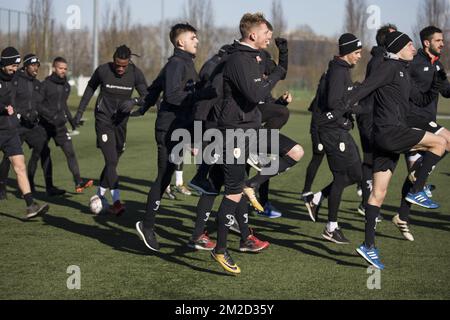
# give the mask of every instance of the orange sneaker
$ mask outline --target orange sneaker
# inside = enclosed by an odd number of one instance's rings
[[[80,183],[76,185],[75,190],[76,188],[76,193],[82,193],[84,190],[89,188],[93,186],[94,182],[93,180],[88,180],[87,182],[83,181]]]

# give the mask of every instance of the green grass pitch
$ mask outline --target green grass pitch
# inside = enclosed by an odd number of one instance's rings
[[[17,194],[15,180],[11,172],[7,201],[0,202],[0,250],[2,257],[0,268],[0,299],[232,299],[449,299],[450,241],[450,207],[449,196],[450,158],[443,160],[429,181],[438,187],[433,196],[442,206],[438,211],[425,211],[414,207],[412,218],[412,229],[416,242],[406,242],[390,221],[399,205],[401,185],[405,176],[405,167],[402,160],[390,186],[387,200],[382,212],[385,219],[377,228],[377,242],[386,270],[381,273],[381,290],[368,290],[367,283],[369,276],[366,262],[356,254],[355,249],[363,240],[364,220],[355,212],[359,202],[355,187],[348,188],[344,193],[339,215],[340,224],[352,245],[339,246],[324,241],[320,236],[325,224],[326,202],[321,211],[321,220],[315,224],[309,221],[308,214],[298,196],[303,187],[306,167],[311,157],[309,131],[309,114],[294,113],[283,132],[304,145],[306,155],[300,164],[284,175],[273,179],[270,196],[273,204],[285,214],[282,219],[270,220],[252,216],[250,221],[260,238],[271,242],[271,248],[258,255],[238,253],[239,237],[233,234],[229,238],[229,247],[232,257],[242,269],[242,274],[236,277],[226,274],[207,252],[191,252],[186,247],[194,222],[197,197],[180,197],[177,201],[163,200],[161,213],[157,218],[157,231],[162,247],[160,255],[148,251],[135,232],[134,224],[143,217],[147,193],[152,181],[156,176],[156,150],[153,133],[155,114],[151,113],[143,118],[130,120],[127,149],[120,162],[119,171],[123,199],[128,210],[122,218],[107,216],[93,217],[86,205],[96,189],[91,189],[81,195],[74,195],[72,179],[61,151],[52,145],[55,185],[71,191],[65,197],[47,199],[44,195],[42,169],[37,169],[38,201],[48,201],[52,207],[46,217],[24,223],[24,203]],[[90,119],[81,130],[81,135],[73,138],[83,177],[98,179],[103,163],[101,153],[95,148],[94,115],[90,112],[85,115]],[[81,290],[67,290],[67,268],[72,265],[79,266],[81,271]],[[314,185],[316,190],[326,185],[331,177],[325,159]],[[196,167],[186,166],[185,181],[191,178]],[[442,120],[443,124],[450,128],[450,120]],[[212,218],[208,229],[215,230]]]

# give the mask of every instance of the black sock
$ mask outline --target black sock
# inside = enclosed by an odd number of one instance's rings
[[[413,186],[411,190],[412,193],[417,193],[423,191],[426,182],[429,176],[432,172],[434,168],[433,167],[441,160],[442,156],[439,156],[431,152],[426,152],[424,155],[423,159],[422,164],[418,170],[416,172],[416,181]]]
[[[253,188],[256,188],[260,186],[271,178],[285,172],[289,169],[296,165],[298,162],[286,155],[287,156],[280,157],[279,160],[279,164],[278,171],[276,174],[268,175],[263,175],[262,173],[258,173],[254,178],[250,179],[246,182],[246,185]]]
[[[206,224],[212,211],[212,210],[216,196],[202,195],[198,203],[197,208],[197,215],[194,232],[193,231],[192,239],[195,240],[197,239],[204,233]]]
[[[34,201],[32,193],[28,193],[23,196],[26,203],[26,206],[29,207],[34,203]]]
[[[323,160],[324,156],[324,154],[313,154],[313,157],[311,161],[308,166],[306,173],[305,183],[303,191],[303,195],[304,194],[312,191],[312,185],[317,174],[317,172]]]
[[[407,176],[403,185],[402,190],[402,195],[401,202],[399,210],[399,216],[402,221],[409,222],[409,216],[410,212],[411,204],[405,200],[405,198],[411,189],[413,185]]]
[[[260,204],[264,207],[267,203],[269,200],[269,190],[270,180],[262,184],[259,189],[259,196]]]
[[[362,192],[363,196],[362,197],[362,203],[364,207],[366,207],[368,202],[368,200],[372,191],[372,186],[373,180],[372,182],[373,176],[373,167],[367,164],[363,164],[362,171],[363,171]]]
[[[248,237],[250,233],[248,222],[249,218],[248,211],[248,205],[247,200],[243,197],[237,207],[235,216],[236,220],[239,225],[239,228],[241,232],[241,239],[245,241]]]
[[[234,218],[238,203],[235,202],[225,197],[224,197],[219,209],[217,216],[217,228],[218,232],[216,249],[215,250],[216,253],[223,254],[227,249],[227,240],[229,229],[229,224],[233,221],[229,221]]]
[[[365,217],[366,217],[365,230],[365,243],[366,247],[371,248],[369,247],[375,246],[375,237],[376,227],[377,223],[376,220],[380,213],[381,208],[368,204],[366,208],[366,212]]]

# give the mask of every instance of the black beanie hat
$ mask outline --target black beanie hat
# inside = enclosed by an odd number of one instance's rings
[[[394,31],[396,32],[389,33],[386,38],[386,50],[389,52],[396,54],[402,50],[408,43],[412,41],[410,37],[404,33],[398,31]]]
[[[38,57],[34,54],[28,54],[24,57],[23,66],[26,67],[33,64],[39,64],[40,66],[40,61]]]
[[[6,47],[1,53],[0,63],[3,67],[15,64],[20,64],[21,60],[19,52],[15,48],[11,47]]]
[[[339,39],[339,52],[340,56],[344,56],[358,50],[362,48],[362,43],[355,35],[348,33],[342,35]]]

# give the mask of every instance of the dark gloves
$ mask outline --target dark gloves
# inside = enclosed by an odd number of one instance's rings
[[[146,111],[144,107],[140,107],[140,108],[132,112],[131,111],[130,117],[140,117],[144,115]]]
[[[75,127],[76,128],[81,126],[85,123],[82,120],[82,113],[78,112],[77,113],[74,118],[73,120],[72,127]]]
[[[131,98],[133,99],[129,99],[123,102],[122,103],[119,107],[119,112],[127,114],[131,113],[133,109],[136,105],[138,105],[142,104],[142,99],[138,98]]]
[[[275,43],[277,47],[279,50],[280,54],[286,54],[288,51],[288,42],[285,38],[281,38],[279,37],[275,39]]]
[[[215,88],[211,86],[209,86],[205,88],[196,92],[195,94],[195,98],[197,101],[204,100],[208,100],[216,98],[218,95],[218,94]]]
[[[284,69],[281,65],[277,65],[279,66],[276,66],[272,73],[269,75],[268,80],[270,82],[277,82],[285,77],[287,73],[286,69]]]

